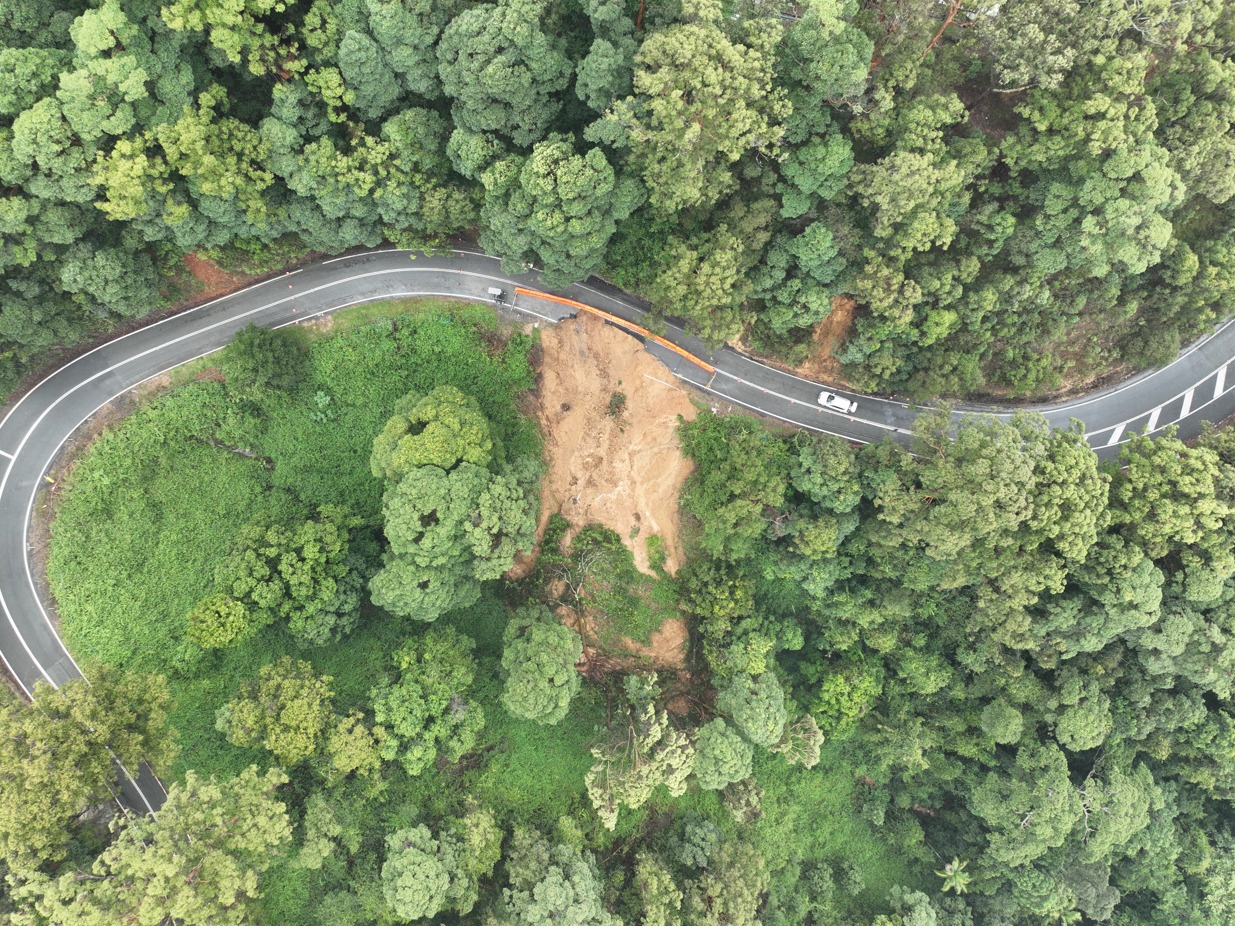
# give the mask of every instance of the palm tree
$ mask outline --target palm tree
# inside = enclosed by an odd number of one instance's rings
[[[943,878],[942,891],[946,893],[951,890],[960,895],[966,893],[972,876],[963,870],[967,867],[967,862],[954,857],[952,861],[946,864],[942,870],[936,870],[935,874]]]

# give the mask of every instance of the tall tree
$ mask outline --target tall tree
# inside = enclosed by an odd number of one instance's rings
[[[586,56],[578,64],[575,88],[576,94],[593,110],[602,114],[616,98],[628,95],[632,87],[634,64],[633,60],[638,46],[633,34],[635,26],[623,4],[617,0],[589,0],[584,6],[592,27],[594,38]]]
[[[752,23],[745,44],[733,42],[721,28],[721,7],[713,0],[693,0],[683,5],[684,22],[653,33],[644,41],[637,54],[633,96],[614,103],[613,115],[628,135],[632,162],[643,175],[653,207],[668,214],[687,208],[713,206],[738,186],[731,165],[750,152],[774,153],[781,134],[780,121],[788,111],[783,92],[772,87],[773,54],[780,27],[770,21]]]
[[[700,787],[707,790],[721,790],[729,785],[747,778],[751,773],[753,753],[750,745],[722,719],[716,718],[699,729],[695,737],[696,760],[695,765],[696,780]]]
[[[336,641],[350,631],[358,621],[364,577],[361,563],[350,553],[350,531],[357,521],[340,508],[324,508],[317,519],[306,521],[294,527],[251,525],[241,530],[233,553],[216,568],[216,594],[208,597],[189,615],[188,634],[200,645],[211,648],[236,645],[266,626],[285,619],[292,635],[302,644],[319,645]]]
[[[572,845],[551,845],[537,834],[517,831],[508,858],[510,885],[503,893],[502,908],[496,919],[505,926],[534,926],[545,923],[571,924],[575,926],[620,926],[621,921],[605,908],[603,881],[593,856]]]
[[[393,662],[399,676],[384,681],[370,692],[375,718],[385,737],[381,748],[384,759],[399,761],[410,776],[424,772],[440,754],[450,761],[456,761],[471,749],[485,720],[481,706],[467,698],[474,679],[473,641],[450,628],[433,628],[404,644],[394,655]]]
[[[298,46],[291,23],[277,15],[286,9],[283,0],[242,0],[238,3],[221,0],[175,0],[162,9],[162,17],[169,27],[177,31],[204,32],[212,45],[232,63],[244,63],[253,75],[262,75],[281,70],[298,70]]]
[[[501,160],[480,175],[486,189],[480,244],[503,259],[503,266],[513,273],[526,261],[538,260],[544,264],[543,282],[555,288],[586,278],[600,266],[618,222],[627,218],[638,204],[641,193],[637,183],[620,181],[600,148],[592,148],[582,155],[574,153],[573,145],[565,140],[537,142],[528,158]]]
[[[585,777],[587,793],[603,825],[610,830],[615,829],[621,807],[636,809],[648,801],[657,787],[663,784],[671,795],[678,796],[684,793],[695,761],[695,749],[688,734],[676,728],[665,709],[655,704],[659,692],[656,676],[630,675],[624,684],[627,703],[607,732],[606,740],[591,750],[596,761]]]
[[[459,3],[428,0],[366,0],[372,36],[385,52],[402,85],[408,92],[429,100],[436,100],[442,96],[441,86],[435,49],[444,28],[461,7]]]
[[[216,727],[236,745],[244,747],[260,746],[269,750],[280,764],[289,768],[323,751],[326,734],[334,719],[332,677],[316,675],[310,663],[285,656],[261,668],[257,681],[249,680],[242,685],[239,695],[220,709],[216,717]]]
[[[560,92],[569,84],[572,68],[557,39],[541,29],[546,0],[502,0],[496,5],[485,5],[466,10],[453,19],[444,31],[437,50],[444,93],[453,101],[452,114],[456,126],[472,132],[498,132],[523,148],[544,137],[561,106]]]
[[[286,330],[272,330],[251,323],[240,331],[221,355],[221,366],[230,386],[242,394],[259,393],[268,389],[291,391],[298,385],[304,374],[304,352],[294,334]]]
[[[384,567],[371,581],[374,604],[405,616],[430,622],[447,611],[473,604],[480,592],[480,581],[495,578],[511,567],[517,550],[529,548],[533,539],[536,467],[527,460],[503,467],[504,452],[475,400],[446,385],[423,397],[412,394],[396,405],[396,413],[375,440],[371,463],[374,474],[387,479],[388,487],[383,503],[386,537],[390,544]]]
[[[453,821],[436,836],[422,825],[398,831],[387,838],[386,859],[382,869],[383,892],[390,910],[403,920],[437,917],[440,912],[448,909],[463,915],[470,913],[477,900],[479,880],[490,874],[500,857],[502,834],[491,812],[474,809],[464,817]]]
[[[511,616],[503,638],[502,668],[507,675],[501,698],[503,704],[513,715],[547,725],[557,724],[566,716],[571,700],[581,685],[576,665],[583,652],[582,640],[577,632],[559,623],[551,611],[540,605],[525,605]]]
[[[383,49],[368,35],[362,32],[348,31],[340,43],[338,53],[339,70],[352,98],[351,105],[362,118],[368,120],[379,120],[393,110],[401,96],[401,87]]]
[[[183,784],[173,784],[157,817],[138,818],[123,829],[116,841],[101,854],[84,878],[70,872],[47,884],[35,908],[51,922],[72,926],[103,926],[123,922],[201,926],[235,926],[250,921],[254,899],[260,896],[259,879],[291,842],[292,829],[284,805],[273,794],[287,779],[281,771],[271,770],[261,775],[252,767],[226,782],[200,778],[190,770]]]
[[[135,771],[144,759],[161,768],[175,753],[171,730],[166,727],[169,698],[163,678],[133,675],[100,666],[91,668],[92,682],[77,678],[56,689],[36,682],[33,705],[12,700],[0,707],[0,737],[6,745],[0,752],[0,855],[12,869],[29,869],[44,861],[64,859],[73,821],[96,804],[113,799],[118,783],[116,760]]]
[[[720,691],[716,701],[717,710],[727,716],[742,734],[757,746],[771,747],[781,740],[788,717],[785,705],[785,694],[774,673],[766,672],[757,676],[737,675]]]

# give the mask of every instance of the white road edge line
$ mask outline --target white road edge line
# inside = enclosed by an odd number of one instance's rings
[[[26,399],[52,378],[78,362],[95,353],[128,338],[147,331],[172,320],[180,319],[210,307],[224,300],[250,292],[270,283],[283,280],[288,276],[300,273],[305,268],[298,268],[278,277],[256,283],[235,292],[220,296],[201,304],[170,315],[101,344],[54,370],[28,390],[12,407],[0,422],[0,428],[8,421]]]
[[[477,297],[462,296],[458,293],[442,293],[418,291],[414,292],[395,293],[383,294],[353,301],[307,314],[299,319],[292,319],[277,327],[285,327],[296,324],[303,320],[365,303],[403,297],[420,297],[465,298],[483,304],[488,301]],[[47,472],[65,444],[78,429],[104,406],[113,401],[119,396],[140,385],[194,360],[204,357],[216,352],[218,347],[155,373],[143,380],[113,395],[101,403],[84,418],[75,425],[69,435],[65,437],[55,449],[50,458],[41,471],[40,475]],[[33,653],[24,638],[4,598],[2,589],[0,592],[0,608],[4,613],[17,638],[29,657],[30,661],[53,687],[58,687],[46,668]],[[29,557],[25,556],[25,563],[27,579],[44,618],[51,627],[56,638],[60,641],[60,636],[45,609],[41,598],[38,594],[31,572]],[[29,504],[26,509],[26,515],[23,530],[23,536],[28,536],[30,519],[37,496],[42,487],[41,483],[36,482]],[[4,662],[10,674],[28,696],[32,698],[33,692],[22,681],[1,651],[0,657]],[[148,808],[153,812],[150,802],[138,783],[136,778],[124,768],[123,764],[118,763]],[[81,677],[85,678],[85,674],[81,670],[72,654],[61,640],[61,647],[75,667]],[[556,320],[517,306],[516,310],[556,324]],[[288,300],[282,299],[262,307],[265,310]],[[0,492],[2,492],[7,479],[8,473],[0,482]],[[166,793],[166,788],[156,774],[155,778]],[[468,272],[455,271],[470,276],[484,276]],[[247,313],[242,317],[246,317],[262,309]],[[23,446],[30,432],[23,436]],[[203,330],[210,330],[219,325],[215,325]],[[44,416],[40,416],[36,425],[40,422]],[[111,372],[114,367],[104,372]],[[11,459],[16,459],[5,452]],[[501,282],[510,282],[502,279]],[[95,377],[86,382],[93,381]]]
[[[683,381],[695,388],[711,393],[724,401],[750,409],[760,415],[775,418],[786,423],[809,430],[842,438],[848,442],[854,439],[815,425],[807,424],[783,417],[748,404],[738,399],[704,385],[696,383],[683,377]]]
[[[418,291],[411,292],[385,293],[356,300],[336,306],[309,313],[297,319],[292,319],[275,327],[285,327],[296,324],[300,321],[343,309],[370,302],[381,301],[394,298],[419,296],[424,297],[463,298],[483,304],[488,301],[478,297],[470,297],[456,293],[443,293]],[[104,406],[131,389],[168,372],[178,367],[216,352],[221,348],[216,348],[175,364],[159,371],[131,386],[109,397],[94,408],[89,414],[75,425],[69,435],[65,437],[55,449],[40,471],[40,476],[48,471],[63,447],[77,429],[97,413]],[[47,669],[34,655],[21,633],[3,595],[4,591],[0,590],[0,606],[19,640],[30,658],[31,662],[51,685],[56,686]],[[57,639],[61,639],[39,596],[32,576],[29,557],[25,556],[26,573],[28,582],[45,620],[52,629]],[[30,520],[38,493],[42,487],[42,483],[36,482],[28,504],[23,529],[23,536],[28,536]],[[62,396],[37,419],[35,423],[22,439],[23,446],[30,433],[34,430],[52,408],[68,395],[76,391],[76,388]],[[271,308],[289,300],[285,298],[246,313],[240,317],[247,317],[263,310]],[[462,275],[479,277],[483,279],[492,279],[499,282],[510,282],[504,278],[496,278],[465,271],[450,271]],[[123,363],[114,366],[79,385],[77,389],[123,365]],[[61,647],[80,674],[84,676],[72,655],[61,642]],[[520,307],[516,310],[553,322],[550,318]],[[7,471],[0,480],[0,494],[2,494],[7,483],[9,473]],[[208,331],[218,327],[221,322],[202,330]],[[173,344],[185,339],[181,337],[167,343]],[[157,350],[143,352],[140,356],[144,356]],[[32,693],[22,684],[28,695]],[[406,268],[402,273],[413,268]],[[366,274],[360,277],[372,275]]]
[[[825,413],[838,414],[827,410],[815,403],[808,402],[794,397],[784,395],[749,382],[727,371],[717,368],[716,373],[729,377],[736,382],[749,388],[756,389],[768,395],[774,396],[795,405],[799,405]],[[862,423],[891,432],[897,432],[901,429],[894,425],[890,425],[855,416],[845,416],[841,417],[850,417],[851,421]],[[768,414],[761,410],[760,414]],[[826,429],[818,429],[830,433]],[[791,419],[779,419],[788,421]],[[748,405],[745,407],[754,408]]]
[[[643,377],[658,383],[667,387],[681,391],[679,387],[655,377],[645,373],[642,373]]]
[[[1203,336],[1183,350],[1169,364],[1138,376],[1118,387],[1089,396],[1072,403],[1060,405],[1050,405],[1036,406],[1030,409],[1044,414],[1048,412],[1061,412],[1106,399],[1147,382],[1158,375],[1169,370],[1182,359],[1190,355],[1218,336],[1235,322],[1235,317],[1228,320],[1209,334]],[[1209,377],[1207,372],[1195,386]]]
[[[363,299],[307,314],[299,319],[292,319],[276,327],[284,327],[288,325],[296,324],[303,319],[312,318],[342,309],[367,302],[380,301],[401,296],[435,296],[470,299],[474,298],[458,293],[435,293],[418,292],[414,293],[391,293],[368,297]],[[833,433],[824,428],[782,417],[747,404],[736,398],[692,381],[683,377],[679,377],[689,384],[718,396],[723,399],[777,419],[805,428],[825,433]],[[240,294],[255,290],[268,283],[283,279],[283,277],[276,277],[271,280],[262,281],[235,293],[228,294],[217,298],[201,305],[167,317],[135,331],[133,334],[144,331],[170,320],[177,319],[192,313],[199,311],[224,300]],[[767,394],[774,395],[791,403],[797,405],[801,405],[812,407],[810,403],[766,389],[754,385],[727,371],[722,370],[718,371],[731,378],[736,382],[747,386],[751,388],[759,389]],[[367,251],[349,255],[345,255],[322,262],[323,264],[327,264],[352,259],[360,258],[369,255],[404,252],[414,256],[417,252],[391,248],[378,251]],[[322,286],[314,288],[300,295],[317,292],[339,283],[371,276],[381,275],[392,272],[401,272],[395,268],[391,268],[386,270],[376,271],[372,273],[359,274],[353,277],[350,277],[345,280],[336,280]],[[812,381],[769,367],[752,358],[746,358],[739,354],[738,356],[747,361],[763,369],[773,373],[779,374],[788,378],[815,385],[818,385]],[[61,372],[64,368],[62,367],[48,375],[44,380],[37,384],[23,396],[9,411],[0,423],[0,426],[11,417],[13,413],[29,395],[36,391],[39,387],[49,379]],[[606,293],[602,293],[584,284],[580,284],[581,288],[605,297],[605,298],[639,312],[642,314],[642,310],[638,307],[627,303],[623,300]],[[1226,325],[1221,326],[1218,330],[1212,333],[1207,337],[1201,339],[1189,349],[1184,351],[1180,356],[1185,356],[1190,353],[1202,344],[1210,340],[1231,323],[1229,320]],[[257,308],[238,317],[243,318],[261,311],[266,310],[287,302],[291,300],[284,298]],[[31,658],[32,663],[38,667],[44,676],[47,676],[47,672],[29,650],[28,646],[18,631],[18,636]],[[897,431],[901,429],[895,427],[866,419],[860,419],[864,423],[884,430],[893,431]],[[1121,436],[1124,429],[1124,423],[1115,427],[1111,438],[1107,445],[1107,447],[1119,441],[1119,437]],[[466,254],[479,257],[487,257],[491,259],[496,259],[491,256],[475,251],[458,249],[451,249],[452,253]],[[516,311],[520,311],[553,323],[559,320],[547,317],[520,307],[513,307]],[[104,343],[83,355],[83,357],[102,349],[121,340],[129,335],[126,335],[119,338]],[[1188,395],[1181,418],[1187,417],[1189,413],[1192,390],[1188,390]],[[0,608],[5,611],[10,623],[14,623],[12,616],[5,605],[2,592],[0,592]],[[1216,386],[1220,386],[1224,381],[1225,367],[1220,369]],[[179,366],[188,361],[183,361],[148,378],[153,378]],[[453,271],[467,276],[486,277],[488,275],[481,274],[469,273],[465,271]],[[1156,422],[1157,415],[1161,410],[1161,406],[1155,410],[1151,420]],[[208,331],[227,322],[221,322],[215,325],[208,326],[204,331]],[[16,457],[0,450],[0,454],[12,460]],[[1216,388],[1214,396],[1215,400],[1220,396],[1221,392],[1220,388]],[[45,473],[55,458],[55,453],[43,471]],[[215,352],[216,349],[203,353],[197,357],[202,357]],[[0,481],[0,492],[3,488],[3,483],[7,481],[7,473],[6,478]],[[35,492],[32,498],[31,505],[33,505],[33,501],[37,496],[38,487],[37,486]],[[289,273],[299,273],[305,268],[299,268]],[[115,396],[100,405],[99,408],[113,400]],[[1133,384],[1128,384],[1128,386],[1114,391],[1116,392],[1123,391],[1123,388],[1128,388]],[[29,521],[29,514],[31,509],[27,509],[27,526]],[[60,452],[63,442],[56,450],[56,455]],[[173,339],[170,344],[178,343],[180,339]],[[29,563],[27,558],[27,574],[29,579]],[[30,432],[23,436],[23,445]],[[477,298],[474,301],[483,303],[485,300]],[[148,351],[138,355],[138,357],[144,356],[150,352]],[[125,363],[138,358],[132,357],[125,361]],[[40,608],[42,608],[42,603],[36,595],[36,600],[39,600]],[[44,617],[50,622],[44,609]],[[160,349],[165,349],[167,345],[161,345]],[[122,394],[129,390],[127,389],[116,395]],[[83,421],[87,420],[92,416],[87,416]],[[82,422],[79,422],[75,429],[80,426]],[[436,270],[440,270],[444,268],[431,268]],[[98,411],[97,407],[91,415]],[[88,382],[98,377],[92,377]],[[1076,404],[1086,404],[1084,401]],[[40,422],[44,416],[40,416],[39,420]],[[406,270],[410,270],[414,268],[406,268]],[[283,274],[284,277],[291,274]],[[1076,406],[1064,406],[1064,408]],[[116,364],[117,367],[123,364]],[[199,334],[202,332],[197,332],[194,334]],[[24,683],[21,687],[25,688]],[[843,437],[845,435],[836,435]],[[55,404],[59,403],[58,399]],[[21,446],[18,450],[20,453]],[[71,661],[72,656],[69,654]],[[17,629],[14,624],[14,629]]]
[[[1199,414],[1206,408],[1218,400],[1219,399],[1210,399],[1190,411],[1189,417]],[[1105,433],[1109,428],[1104,427],[1086,435],[1087,439],[1097,434]],[[1178,424],[1184,419],[1181,417],[1169,423],[1174,424]],[[1126,438],[1119,443],[1125,443],[1129,442],[1130,438]],[[1168,405],[1170,401],[1173,401],[1173,399],[1167,402]],[[1127,424],[1129,422],[1124,422],[1123,424]],[[1121,427],[1124,425],[1120,425],[1116,427]],[[1129,419],[1133,421],[1137,419]]]

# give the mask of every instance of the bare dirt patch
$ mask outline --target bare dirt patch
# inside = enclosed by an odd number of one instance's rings
[[[822,381],[838,385],[848,385],[842,366],[834,355],[844,342],[852,323],[857,304],[850,296],[840,295],[833,297],[831,310],[828,316],[812,327],[812,345],[807,359],[796,367],[790,366],[773,358],[755,354],[760,361],[772,367],[815,381]]]
[[[681,565],[680,524],[677,504],[679,492],[693,465],[682,455],[676,431],[679,416],[691,421],[697,410],[664,367],[643,350],[639,342],[596,318],[585,316],[544,329],[541,342],[543,358],[538,377],[538,401],[535,413],[545,439],[548,470],[542,484],[542,505],[538,530],[542,535],[551,513],[560,513],[576,529],[595,522],[616,532],[633,554],[638,569],[651,575],[645,539],[656,534],[662,538],[666,554],[665,569],[672,574]]]
[[[542,484],[542,503],[538,532],[542,538],[551,514],[560,514],[572,525],[563,542],[568,543],[583,526],[597,523],[615,532],[631,552],[637,569],[651,576],[656,574],[648,559],[647,537],[660,536],[666,556],[663,567],[671,575],[682,563],[678,495],[693,466],[682,454],[677,435],[679,418],[690,420],[698,413],[685,390],[635,339],[587,315],[542,330],[537,397],[533,412],[544,435],[548,468]],[[603,613],[563,606],[557,610],[564,623],[579,630],[585,644],[582,670],[592,674],[653,668],[681,674],[685,671],[689,634],[683,617],[669,617],[644,643],[627,638],[614,639]]]
[[[228,273],[209,260],[197,254],[185,254],[182,260],[186,268],[203,288],[195,295],[195,300],[208,300],[233,291],[248,283],[253,278]]]
[[[585,675],[600,676],[616,671],[665,670],[675,673],[684,673],[689,649],[689,635],[685,620],[681,618],[666,620],[659,630],[652,633],[647,644],[624,638],[616,645],[609,643],[601,644],[603,615],[598,616],[589,609],[578,610],[561,605],[557,612],[563,623],[577,631],[584,642],[584,651],[578,667]]]

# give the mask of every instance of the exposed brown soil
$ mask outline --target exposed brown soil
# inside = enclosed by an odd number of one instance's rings
[[[182,260],[186,268],[203,288],[194,295],[194,301],[206,301],[231,292],[248,283],[251,278],[226,272],[211,261],[197,254],[185,254]]]
[[[853,298],[843,295],[833,297],[831,310],[828,316],[813,326],[811,350],[806,360],[795,367],[765,356],[754,354],[762,362],[774,368],[790,372],[808,379],[839,385],[847,385],[842,366],[834,355],[843,343],[851,325],[857,304]]]
[[[535,414],[545,439],[548,469],[542,484],[541,533],[553,512],[561,513],[577,529],[596,522],[615,531],[632,552],[638,569],[651,574],[645,539],[659,534],[667,551],[666,570],[673,574],[681,563],[680,525],[676,499],[693,466],[682,455],[676,431],[679,417],[691,421],[697,412],[686,393],[660,363],[644,351],[638,341],[593,317],[585,316],[544,329],[541,342],[543,358],[538,377],[538,401]],[[613,397],[619,393],[626,398],[619,411]]]
[[[647,644],[624,637],[618,645],[598,646],[597,642],[600,634],[597,615],[585,608],[582,612],[562,605],[556,610],[563,624],[576,630],[584,642],[583,654],[578,667],[584,675],[601,676],[614,671],[633,671],[654,669],[659,671],[680,674],[685,672],[689,643],[689,636],[685,620],[680,618],[666,620],[659,629],[651,634]]]
[[[693,466],[682,454],[677,435],[679,419],[692,420],[697,412],[684,388],[631,337],[586,314],[542,330],[537,396],[533,411],[544,437],[548,469],[542,482],[542,505],[537,535],[542,535],[551,514],[560,513],[573,525],[566,541],[579,529],[594,522],[614,530],[631,551],[638,569],[651,574],[645,539],[659,534],[666,552],[665,570],[673,574],[682,562],[678,494]],[[602,652],[595,644],[599,636],[596,616],[563,607],[558,611],[564,622],[578,629],[585,642],[583,671],[602,674],[615,669],[657,668],[678,673],[684,669],[689,643],[684,619],[667,619],[646,645],[626,638]]]

